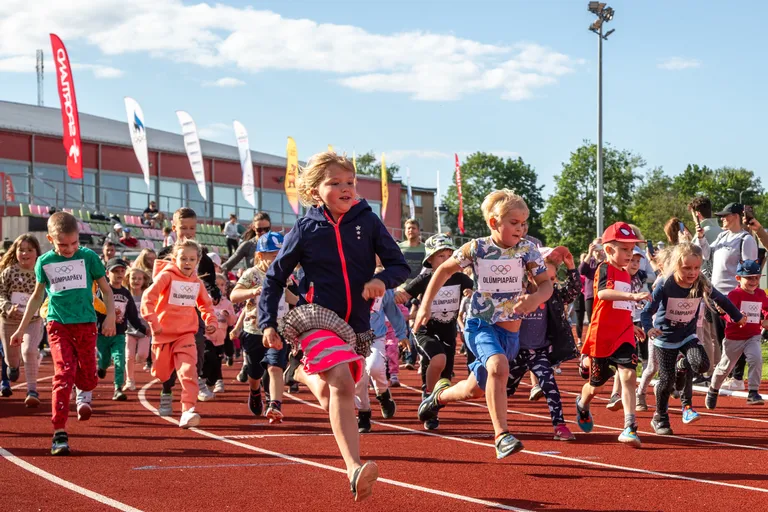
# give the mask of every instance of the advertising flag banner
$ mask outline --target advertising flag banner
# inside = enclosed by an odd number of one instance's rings
[[[198,187],[199,192],[203,199],[207,201],[207,196],[203,158],[201,147],[195,123],[190,115],[184,111],[177,111],[176,113],[181,126],[186,152],[190,162],[192,172]]]
[[[437,217],[438,233],[442,233],[441,218],[441,214],[440,207],[441,209],[440,186],[440,174],[438,170],[436,173],[436,188],[437,186],[436,195],[436,203]]]
[[[143,173],[145,183],[149,192],[150,184],[150,177],[147,139],[143,112],[137,101],[130,97],[124,97],[130,135],[134,151],[140,166]]]
[[[298,172],[298,156],[296,143],[292,137],[288,137],[287,148],[287,160],[285,180],[285,191],[290,205],[296,215],[299,215],[299,201],[296,183]]]
[[[458,227],[461,234],[465,233],[464,227],[463,204],[462,194],[461,175],[460,165],[459,158],[457,154],[455,154],[455,168],[457,191],[458,199],[459,203],[458,222]]]
[[[357,173],[356,161],[356,157],[354,149],[353,151],[353,156],[352,160],[354,169],[355,169],[355,173]]]
[[[243,198],[255,209],[257,208],[255,194],[253,167],[247,132],[244,126],[239,121],[234,121],[233,125],[237,143],[242,172],[242,179],[241,183]]]
[[[13,185],[12,179],[10,175],[4,173],[0,173],[0,186],[2,186],[5,202],[15,202],[15,191]]]
[[[407,192],[409,207],[409,218],[415,218],[415,206],[413,198],[411,185],[410,178],[410,169],[406,167],[407,177]]]
[[[83,167],[81,155],[81,136],[76,98],[70,63],[67,51],[61,39],[56,34],[50,34],[52,48],[57,78],[57,85],[61,107],[63,127],[63,143],[67,156],[67,168],[68,176],[72,179],[83,179]]]
[[[389,195],[388,188],[388,179],[385,161],[385,156],[382,152],[381,163],[381,183],[382,191],[381,214],[381,218],[383,222],[385,219]]]

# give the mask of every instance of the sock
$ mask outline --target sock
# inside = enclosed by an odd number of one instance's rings
[[[628,414],[625,414],[625,420],[624,427],[627,428],[631,428],[635,426],[636,420],[636,415],[632,413]]]
[[[282,401],[276,400],[272,400],[270,403],[270,407],[274,408],[278,410],[281,410]]]
[[[582,403],[582,399],[580,395],[577,401],[577,404],[580,409],[585,412],[589,412],[590,410],[590,404],[587,404],[585,407]]]

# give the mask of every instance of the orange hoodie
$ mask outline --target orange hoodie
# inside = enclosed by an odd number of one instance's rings
[[[187,277],[170,261],[157,259],[154,265],[153,274],[153,284],[147,289],[142,298],[141,307],[142,318],[150,325],[153,335],[153,343],[158,344],[169,343],[184,335],[198,333],[198,322],[195,306],[199,309],[206,326],[218,324],[211,300],[203,283],[197,275]],[[160,334],[155,334],[159,327],[163,330]]]

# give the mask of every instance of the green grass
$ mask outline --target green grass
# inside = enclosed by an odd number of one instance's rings
[[[768,379],[768,344],[763,343],[762,346],[763,365],[762,370],[762,376],[763,380]]]

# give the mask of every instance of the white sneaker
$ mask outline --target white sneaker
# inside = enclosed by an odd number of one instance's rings
[[[401,384],[397,375],[392,375],[390,379],[390,387],[401,387]]]
[[[135,391],[136,389],[135,383],[132,379],[127,379],[126,382],[122,388],[122,391]]]
[[[744,380],[736,380],[729,377],[723,383],[720,389],[727,389],[735,391],[741,391],[745,390]]]
[[[216,394],[217,393],[223,393],[225,392],[225,388],[223,380],[219,379],[220,380],[217,380],[214,386],[213,392]]]
[[[195,409],[194,407],[182,413],[179,425],[180,428],[189,428],[198,426],[200,422],[200,415],[196,413]]]
[[[556,366],[554,369],[555,374],[559,375],[562,374],[562,370],[561,370],[560,366]]]
[[[198,382],[199,390],[198,397],[198,401],[204,402],[206,401],[213,400],[215,397],[214,393],[209,389],[205,382],[204,378],[199,378]]]

